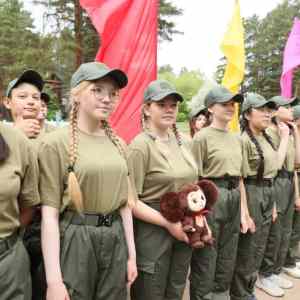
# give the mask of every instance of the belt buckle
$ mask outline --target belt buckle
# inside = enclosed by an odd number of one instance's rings
[[[99,216],[98,222],[98,226],[102,226],[111,227],[112,225],[112,215],[103,215]]]
[[[228,189],[230,190],[234,189],[236,185],[235,186],[235,181],[233,179],[229,179],[228,182]]]

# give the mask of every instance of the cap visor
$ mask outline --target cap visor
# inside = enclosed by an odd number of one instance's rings
[[[118,69],[113,69],[111,70],[110,70],[101,74],[102,75],[96,75],[92,77],[91,77],[87,80],[95,80],[100,79],[107,76],[111,77],[117,84],[120,87],[118,88],[123,88],[127,85],[128,81],[127,75],[122,71]]]
[[[277,108],[277,104],[275,102],[271,101],[265,101],[267,102],[262,102],[262,103],[251,106],[254,108],[261,108],[266,106],[267,107],[272,109],[276,109]]]
[[[219,98],[217,102],[214,103],[225,103],[231,101],[231,100],[238,103],[242,103],[244,98],[242,94],[236,94],[232,96],[233,95],[229,94],[227,95],[223,95],[225,96],[221,99]]]
[[[165,92],[167,93],[162,93],[154,97],[150,97],[152,98],[149,100],[155,101],[159,101],[168,96],[174,96],[175,99],[180,102],[183,102],[184,99],[183,98],[179,93],[175,92]]]

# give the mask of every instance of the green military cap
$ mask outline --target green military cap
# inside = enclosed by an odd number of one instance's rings
[[[6,97],[9,97],[11,93],[12,89],[13,89],[22,83],[28,83],[33,85],[38,88],[39,91],[42,91],[44,84],[44,82],[40,74],[37,72],[33,70],[26,70],[17,78],[16,78],[10,82],[9,83],[6,92]]]
[[[242,102],[243,100],[243,95],[241,94],[235,94],[231,93],[228,89],[222,86],[218,85],[210,90],[206,96],[204,100],[205,106],[208,107],[216,103],[225,103],[231,100],[235,101],[236,102]]]
[[[269,100],[269,101],[267,100],[262,96],[258,94],[254,93],[248,93],[245,98],[242,104],[241,111],[243,113],[247,111],[248,109],[253,108],[260,108],[264,106],[267,106],[273,109],[276,109],[277,105],[276,105],[275,101]]]
[[[91,62],[87,63],[81,64],[74,74],[72,75],[71,82],[71,88],[75,87],[83,81],[92,81],[100,79],[106,76],[110,76],[117,84],[120,88],[122,88],[126,86],[128,82],[127,76],[122,70],[116,69],[110,69],[109,67],[102,63],[98,62]]]
[[[202,113],[203,114],[207,112],[207,109],[204,104],[201,104],[201,105],[196,108],[198,109],[191,109],[191,110],[189,114],[189,118],[191,119],[196,117]]]
[[[299,104],[299,99],[296,97],[290,98],[292,99],[285,98],[281,96],[275,96],[270,99],[270,100],[274,101],[277,105],[278,107],[281,106],[291,105],[293,106]]]
[[[294,120],[299,119],[300,117],[300,105],[295,105],[293,108],[293,116]]]
[[[144,96],[144,102],[151,101],[159,101],[168,96],[174,96],[176,100],[181,102],[184,100],[183,99],[182,95],[177,92],[174,86],[167,81],[165,80],[155,80],[150,83],[145,91]]]

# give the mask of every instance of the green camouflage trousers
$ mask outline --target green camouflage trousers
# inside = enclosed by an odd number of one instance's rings
[[[31,288],[31,284],[30,267],[29,258],[22,241],[18,236],[17,239],[13,246],[9,247],[7,251],[0,253],[0,300],[31,300],[32,294]],[[0,244],[2,244],[1,239]]]
[[[221,181],[215,181],[219,189],[219,198],[211,215],[208,216],[208,222],[211,228],[215,242],[213,246],[207,246],[201,249],[197,249],[193,251],[191,263],[190,286],[190,296],[191,300],[196,300],[209,299],[218,300],[229,299],[229,291],[235,266],[240,226],[240,193],[238,188],[228,189]]]
[[[161,227],[135,219],[134,221],[135,241],[137,257],[138,276],[131,289],[131,300],[181,300],[183,295],[192,253],[192,249],[186,243],[178,241],[170,235],[168,231]],[[151,204],[154,209],[159,210],[159,203]]]
[[[124,232],[121,218],[119,215],[110,226],[74,225],[70,223],[70,218],[64,218],[60,225],[62,237],[60,259],[62,273],[64,282],[68,290],[71,300],[127,300],[126,280],[127,272],[127,260],[128,254]]]
[[[296,262],[299,258],[298,249],[300,238],[300,212],[295,211],[294,213],[293,222],[293,227],[289,245],[289,247],[287,255],[285,262],[285,267],[295,267],[296,263]]]
[[[231,300],[248,300],[254,292],[254,286],[257,276],[258,267],[263,259],[264,250],[266,246],[268,235],[268,231],[270,230],[273,206],[274,206],[274,189],[271,181],[265,181],[259,184],[251,179],[250,181],[245,180],[248,207],[250,215],[255,223],[256,227],[255,233],[248,232],[245,234],[240,233],[238,247],[238,251],[234,274],[231,286]]]
[[[275,181],[274,187],[275,191],[275,199],[277,207],[278,215],[276,222],[272,222],[267,244],[262,262],[259,271],[260,274],[265,277],[271,276],[273,274],[279,274],[281,270],[284,265],[287,255],[292,231],[293,217],[294,213],[294,196],[293,179],[286,177],[278,176]]]
[[[25,229],[23,241],[26,249],[29,255],[30,261],[30,267],[32,282],[32,300],[41,300],[45,299],[46,295],[46,281],[44,269],[43,264],[43,260],[41,246],[41,215],[40,211],[37,211],[34,216],[32,223]]]

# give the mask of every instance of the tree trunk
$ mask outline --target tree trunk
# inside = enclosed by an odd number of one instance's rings
[[[74,0],[75,14],[75,33],[76,53],[76,69],[82,62],[82,38],[81,34],[82,20],[82,13],[79,0]]]

